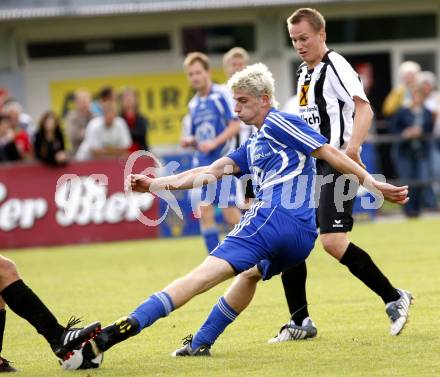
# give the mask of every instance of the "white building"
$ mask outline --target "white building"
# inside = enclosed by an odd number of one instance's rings
[[[222,79],[220,72],[222,52],[238,44],[249,50],[253,62],[263,61],[271,68],[277,81],[277,95],[279,102],[284,103],[293,92],[298,58],[287,37],[285,20],[297,7],[310,6],[319,9],[327,19],[328,46],[344,54],[357,68],[372,70],[374,83],[371,95],[373,104],[377,108],[392,84],[397,81],[397,68],[400,62],[409,59],[419,61],[424,69],[440,73],[440,0],[355,0],[351,1],[239,0],[113,0],[109,1],[97,0],[2,0],[0,4],[0,87],[6,87],[23,102],[27,111],[36,119],[49,107],[60,113],[69,105],[65,95],[75,87],[88,87],[95,90],[105,82],[117,86],[136,86],[141,92],[142,109],[153,121],[152,144],[172,144],[178,132],[180,120],[185,111],[185,105],[190,94],[182,72],[182,61],[186,52],[201,49],[210,55],[218,79]]]

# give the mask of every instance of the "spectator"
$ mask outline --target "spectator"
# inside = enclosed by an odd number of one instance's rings
[[[80,89],[75,92],[75,108],[69,111],[66,117],[66,132],[71,148],[71,152],[73,156],[77,153],[79,146],[84,139],[86,127],[89,122],[93,117],[93,114],[91,110],[91,94],[86,90]]]
[[[138,108],[138,97],[136,92],[130,88],[126,88],[121,94],[121,113],[120,115],[128,125],[133,143],[129,150],[130,153],[139,150],[148,150],[147,137],[148,122],[147,118],[140,114]]]
[[[18,128],[25,131],[28,135],[30,140],[31,139],[35,131],[32,119],[30,115],[25,113],[21,105],[17,100],[13,98],[8,98],[10,99],[5,100],[3,104],[3,112],[10,117],[12,124],[16,131],[18,131]]]
[[[33,129],[30,116],[23,113],[22,106],[14,99],[9,99],[4,103],[3,108],[4,114],[8,116],[13,130],[15,134],[15,143],[19,152],[21,157],[20,159],[26,160],[30,160],[33,158],[31,140],[31,136]]]
[[[0,162],[15,161],[20,160],[21,156],[16,146],[15,141],[15,133],[12,127],[9,117],[3,114],[0,114]]]
[[[411,61],[405,61],[400,65],[399,70],[399,78],[401,83],[396,87],[392,89],[385,99],[383,106],[383,112],[384,116],[389,117],[393,115],[398,111],[400,107],[404,106],[408,106],[411,102],[412,96],[411,92],[416,82],[417,78],[417,74],[420,72],[421,68],[419,64],[415,62]]]
[[[436,191],[440,193],[440,93],[437,89],[436,82],[436,76],[432,72],[424,71],[419,74],[421,83],[423,87],[426,98],[425,103],[425,107],[433,113],[434,119],[434,126],[433,133],[436,138],[432,141],[431,154],[431,164],[434,177],[437,182],[435,182]]]
[[[91,104],[91,109],[92,113],[96,116],[102,116],[103,114],[102,104],[105,102],[110,101],[116,101],[116,95],[114,90],[112,86],[111,86],[106,85],[101,88],[97,98]]]
[[[84,140],[78,150],[76,157],[79,160],[86,160],[94,158],[109,157],[125,157],[132,143],[130,133],[127,125],[123,119],[116,116],[116,107],[113,100],[106,100],[102,104],[103,115],[92,119],[87,126]]]
[[[0,87],[0,113],[3,112],[3,105],[7,100],[10,96],[9,90],[5,87]]]
[[[431,183],[432,177],[430,170],[430,148],[431,144],[427,137],[433,132],[433,119],[432,114],[424,105],[425,97],[423,88],[419,83],[412,89],[412,101],[409,107],[401,107],[393,119],[392,124],[392,129],[393,133],[400,135],[404,141],[394,145],[394,160],[400,179],[407,181],[409,184],[409,196],[411,199],[404,207],[405,214],[409,217],[414,217],[419,216],[425,200],[427,205],[431,207],[436,207],[436,202]]]
[[[36,158],[47,165],[64,165],[69,161],[65,149],[63,134],[61,130],[59,119],[53,111],[46,111],[40,119],[37,132],[34,141],[34,150]]]

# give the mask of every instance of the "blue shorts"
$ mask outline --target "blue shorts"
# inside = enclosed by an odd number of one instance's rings
[[[267,280],[288,268],[305,260],[309,255],[314,246],[318,234],[316,228],[312,225],[305,224],[290,214],[289,210],[279,207],[265,208],[262,202],[256,202],[246,213],[241,220],[218,247],[212,251],[210,255],[220,258],[226,261],[233,267],[237,274],[257,265],[262,275],[263,280]]]
[[[192,203],[202,203],[211,204],[220,208],[227,208],[236,205],[236,192],[237,178],[231,175],[225,176],[222,179],[200,188],[195,189],[191,190],[190,195]]]

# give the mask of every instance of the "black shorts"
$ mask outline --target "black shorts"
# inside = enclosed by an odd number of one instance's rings
[[[250,199],[255,198],[255,194],[253,188],[252,180],[250,179],[246,181],[245,194],[245,198]]]
[[[316,214],[317,225],[319,226],[321,234],[330,233],[345,233],[351,231],[353,227],[353,219],[352,215],[355,198],[344,201],[338,200],[338,195],[335,196],[335,191],[336,185],[346,196],[350,189],[352,193],[357,192],[358,185],[346,178],[345,182],[341,180],[337,182],[343,182],[342,185],[336,184],[337,180],[342,174],[337,171],[333,168],[325,161],[321,160],[317,160],[316,164],[317,168],[317,174],[324,177],[333,174],[332,183],[327,183],[321,187],[316,185],[315,197],[319,202]],[[320,194],[318,191],[320,188]]]

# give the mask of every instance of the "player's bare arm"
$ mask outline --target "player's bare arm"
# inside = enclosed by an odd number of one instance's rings
[[[369,103],[357,96],[354,97],[355,107],[355,113],[353,125],[353,133],[351,138],[348,144],[346,151],[347,156],[364,168],[366,167],[361,160],[360,155],[360,148],[368,134],[371,124],[373,116],[373,112]]]
[[[209,166],[197,167],[181,173],[180,174],[157,178],[153,178],[140,174],[130,174],[126,180],[126,186],[131,187],[131,191],[142,192],[154,192],[166,189],[169,190],[176,190],[189,189],[202,186],[216,181],[225,175],[238,174],[240,170],[233,160],[228,157],[222,157]]]
[[[337,170],[345,174],[352,174],[356,176],[361,184],[368,189],[371,190],[382,193],[385,199],[391,202],[402,204],[406,203],[409,199],[407,196],[408,194],[408,186],[403,186],[399,187],[386,183],[377,181],[364,169],[343,153],[329,144],[326,144],[312,152],[312,155],[317,158],[325,160]]]
[[[219,134],[216,138],[210,141],[205,142],[199,145],[198,148],[201,152],[206,153],[210,152],[234,137],[239,133],[240,129],[240,120],[231,120],[225,130]]]

